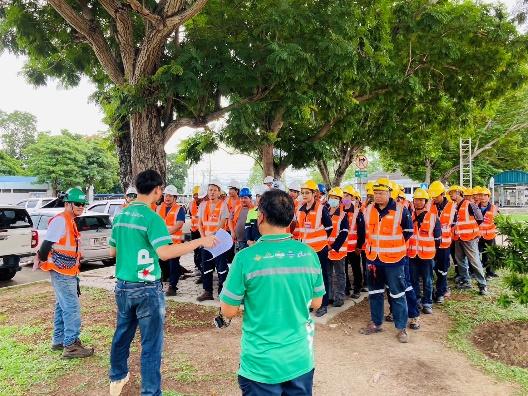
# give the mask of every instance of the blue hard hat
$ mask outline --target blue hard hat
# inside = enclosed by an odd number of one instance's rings
[[[320,193],[325,194],[326,194],[326,186],[324,184],[320,183],[317,185],[320,192]]]
[[[249,188],[245,187],[241,189],[240,192],[239,196],[242,197],[251,197],[252,195],[252,194]]]

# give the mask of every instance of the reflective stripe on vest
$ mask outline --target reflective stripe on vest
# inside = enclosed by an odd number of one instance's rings
[[[191,203],[190,211],[191,219],[191,231],[194,232],[198,231],[199,222],[198,211],[198,206],[197,202],[193,199]]]
[[[472,240],[478,237],[480,233],[479,226],[474,217],[469,215],[469,207],[470,203],[468,200],[464,200],[461,206],[458,211],[457,221],[454,228],[455,235],[464,241]]]
[[[328,239],[328,244],[330,250],[331,246],[335,241],[339,233],[341,232],[340,227],[342,221],[345,216],[345,212],[340,208],[340,215],[332,215],[332,224],[333,226],[332,231]],[[340,260],[347,256],[347,240],[345,240],[340,248],[337,252],[333,250],[329,251],[328,256],[330,260]]]
[[[307,214],[305,211],[298,210],[297,216],[298,228],[296,228],[296,232],[298,232],[300,236],[300,240],[313,248],[317,252],[321,251],[327,244],[328,239],[326,231],[324,227],[321,223],[321,221],[323,206],[320,202],[315,202],[313,206]]]
[[[213,204],[210,200],[205,202],[204,215],[202,221],[202,223],[205,235],[211,235],[215,233],[219,228],[218,226],[220,222],[220,216],[225,202],[219,200],[215,205],[214,209],[210,209]]]
[[[436,251],[434,236],[434,229],[437,217],[430,212],[427,212],[424,217],[423,221],[419,229],[416,217],[413,213],[414,233],[408,241],[407,255],[411,258],[413,258],[417,256],[422,259],[430,259],[434,258]]]
[[[73,216],[66,212],[64,212],[57,215],[50,220],[48,224],[56,218],[59,217],[63,217],[65,221],[65,233],[57,242],[53,244],[46,261],[41,265],[40,269],[47,271],[53,270],[59,273],[66,275],[74,276],[79,273],[80,254],[79,243],[80,236]]]
[[[494,218],[497,214],[497,210],[496,205],[492,204],[490,209],[485,213],[483,222],[480,225],[480,233],[482,238],[486,240],[494,240],[497,234],[497,231]]]
[[[456,206],[454,202],[450,201],[445,206],[439,217],[439,220],[441,224],[442,234],[442,239],[439,248],[449,248],[452,242],[452,238],[453,232],[452,226],[456,212]],[[430,212],[438,217],[438,208],[434,203],[431,207]]]
[[[400,203],[396,203],[396,210],[392,210],[380,220],[379,213],[374,204],[370,204],[366,210],[365,222],[366,226],[366,244],[365,248],[366,256],[369,260],[373,261],[378,258],[385,263],[394,263],[398,262],[406,256],[406,244],[401,226],[403,207]]]
[[[173,227],[176,225],[176,221],[177,215],[180,209],[180,205],[175,202],[167,213],[167,205],[163,202],[156,210],[159,215],[163,218],[167,227]],[[170,235],[174,244],[181,243],[184,238],[182,228],[181,228]]]

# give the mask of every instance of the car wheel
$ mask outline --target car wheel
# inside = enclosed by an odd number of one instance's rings
[[[113,259],[102,260],[103,265],[106,266],[110,266],[115,265],[116,261],[114,257]]]
[[[17,269],[9,268],[7,269],[0,269],[0,281],[8,281],[12,279],[15,275],[17,271],[15,270]]]

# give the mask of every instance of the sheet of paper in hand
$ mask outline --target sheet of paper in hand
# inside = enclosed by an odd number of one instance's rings
[[[231,236],[226,230],[220,229],[215,235],[218,241],[214,247],[210,248],[203,248],[213,256],[209,260],[213,259],[218,256],[227,251],[233,246],[233,240]]]

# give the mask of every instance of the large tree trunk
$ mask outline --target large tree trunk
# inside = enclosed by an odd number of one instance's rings
[[[430,159],[426,159],[425,162],[426,171],[425,176],[425,181],[424,181],[428,186],[431,182],[432,164],[432,163]]]
[[[363,150],[363,147],[353,146],[349,146],[345,144],[340,148],[339,152],[339,158],[336,158],[338,165],[334,173],[334,177],[332,181],[331,186],[339,186],[341,183],[343,178],[351,164],[353,163],[354,159],[359,152]]]
[[[318,169],[322,177],[325,184],[327,185],[331,185],[330,174],[326,161],[322,160],[318,160],[316,163]]]
[[[274,176],[274,164],[273,151],[274,147],[273,144],[263,144],[262,149],[262,162],[264,177],[269,176]]]
[[[159,172],[164,180],[166,179],[166,154],[164,148],[164,140],[161,127],[159,115],[155,107],[150,106],[137,113],[133,113],[130,118],[131,135],[131,154],[132,172],[133,178],[142,171],[149,169],[153,169]]]
[[[124,192],[133,181],[132,174],[131,152],[131,148],[130,125],[125,123],[118,132],[115,141],[116,145],[116,149],[118,156],[119,165],[120,179],[122,186]]]

